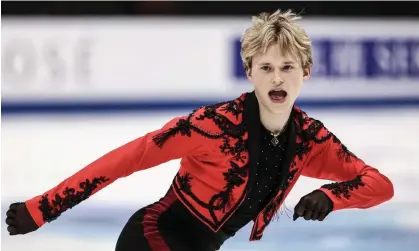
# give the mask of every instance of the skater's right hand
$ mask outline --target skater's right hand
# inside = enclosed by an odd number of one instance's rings
[[[11,204],[9,209],[6,214],[7,217],[5,222],[8,225],[7,230],[9,233],[9,235],[26,234],[30,232],[32,232],[38,229],[39,228],[33,219],[28,210],[25,204],[26,203],[14,203],[12,204]]]

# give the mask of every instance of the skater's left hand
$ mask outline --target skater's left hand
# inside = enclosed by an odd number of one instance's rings
[[[323,192],[319,190],[316,190],[311,193],[306,195],[307,196],[302,197],[295,207],[294,210],[293,220],[295,221],[298,217],[304,217],[305,220],[316,220],[323,221],[328,214],[333,210],[333,203],[327,195]]]

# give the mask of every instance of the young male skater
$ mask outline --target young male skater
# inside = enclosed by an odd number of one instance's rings
[[[263,13],[253,18],[253,25],[246,30],[242,39],[241,54],[247,76],[254,88],[253,92],[240,94],[236,99],[199,108],[187,115],[173,118],[161,128],[146,134],[104,155],[48,191],[22,203],[13,203],[7,213],[6,221],[10,235],[24,234],[34,231],[46,223],[55,220],[65,211],[80,203],[118,179],[175,159],[181,159],[180,168],[165,196],[158,201],[139,210],[128,220],[119,237],[116,246],[116,251],[209,251],[218,250],[224,242],[249,222],[254,221],[249,240],[260,240],[266,228],[301,175],[335,182],[321,187],[301,198],[294,210],[294,220],[301,217],[307,220],[323,220],[330,212],[344,209],[373,207],[391,199],[393,195],[393,186],[389,179],[349,151],[334,134],[319,121],[310,117],[294,104],[304,81],[309,78],[312,65],[311,41],[303,29],[295,22],[299,17],[290,11],[282,12],[278,10],[272,14]],[[141,196],[142,191],[133,188],[131,192]]]

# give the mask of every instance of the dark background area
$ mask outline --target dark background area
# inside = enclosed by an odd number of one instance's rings
[[[151,1],[137,2],[109,1],[105,2],[91,1],[59,1],[53,2],[47,1],[43,2],[27,1],[2,1],[2,15],[7,16],[27,16],[31,15],[68,16],[96,15],[115,16],[163,15],[182,16],[246,16],[266,11],[269,12],[279,9],[291,9],[306,16],[347,17],[384,17],[388,18],[413,17],[419,18],[419,2],[413,1],[395,1],[391,2],[383,1],[315,1],[262,1],[246,2],[238,1],[226,2],[222,1],[218,2],[214,1],[204,2],[199,1],[191,2]]]

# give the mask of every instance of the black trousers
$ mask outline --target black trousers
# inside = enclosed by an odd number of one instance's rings
[[[215,233],[192,215],[177,198],[173,191],[171,189],[162,199],[155,203],[140,209],[132,215],[124,227],[118,239],[115,251],[214,251],[219,249],[223,243],[230,237],[221,232]]]

